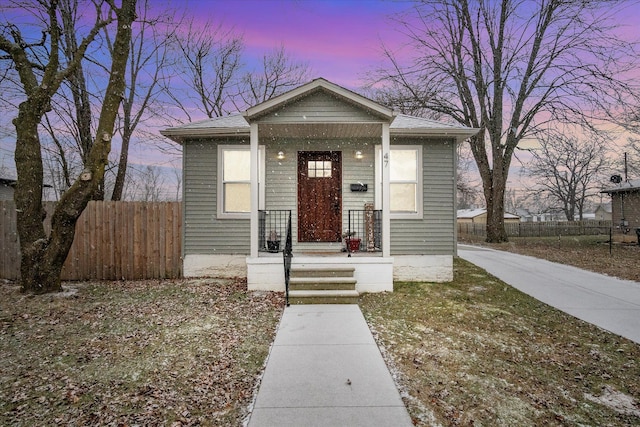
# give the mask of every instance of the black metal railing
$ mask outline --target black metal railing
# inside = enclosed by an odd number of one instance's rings
[[[283,252],[284,269],[285,281],[285,292],[286,306],[289,307],[289,286],[290,276],[292,257],[292,250],[291,211],[289,211],[289,216],[287,222],[286,234],[285,245]]]
[[[258,242],[258,250],[261,252],[268,252],[277,253],[284,250],[283,239],[286,239],[287,229],[287,219],[291,220],[291,210],[259,210],[259,220],[258,225],[259,229]]]
[[[366,252],[382,252],[382,210],[365,209],[363,210],[348,210],[348,227],[344,236],[348,257],[353,252],[361,251]]]

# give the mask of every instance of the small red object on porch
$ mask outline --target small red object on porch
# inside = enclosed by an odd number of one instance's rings
[[[358,251],[360,247],[361,239],[359,238],[349,238],[347,239],[347,243],[349,246],[349,250],[350,252],[354,252]]]

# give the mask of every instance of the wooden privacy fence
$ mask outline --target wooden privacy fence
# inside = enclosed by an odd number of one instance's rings
[[[62,272],[62,280],[127,280],[182,277],[181,244],[182,210],[181,202],[97,202],[91,201],[77,222],[75,238]],[[20,248],[16,225],[16,213],[14,201],[0,201],[0,278],[12,280],[18,279],[20,275]],[[46,233],[50,230],[50,217],[55,207],[55,203],[46,203],[47,219],[45,223]]]
[[[591,235],[609,234],[609,231],[612,226],[612,222],[608,221],[586,220],[587,221],[557,222],[531,222],[505,223],[505,230],[508,236],[513,237],[539,237],[562,236]],[[486,236],[486,224],[482,223],[458,223],[458,233],[463,235]]]

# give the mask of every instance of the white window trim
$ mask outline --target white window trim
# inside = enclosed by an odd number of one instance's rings
[[[417,150],[417,163],[416,168],[417,172],[416,195],[416,212],[411,213],[407,212],[390,212],[389,217],[392,219],[423,219],[423,195],[424,191],[423,184],[423,147],[420,145],[392,145],[389,151],[400,150]],[[382,146],[377,144],[375,152],[375,159],[376,165],[375,172],[376,176],[375,197],[375,209],[381,209],[382,203],[382,171],[384,166],[382,162]]]
[[[250,146],[246,145],[218,145],[217,154],[217,219],[250,219],[250,212],[224,212],[224,197],[223,174],[223,153],[225,150],[244,151],[250,151]],[[260,145],[258,150],[259,162],[259,180],[258,184],[259,192],[259,209],[264,209],[265,203],[265,145]]]

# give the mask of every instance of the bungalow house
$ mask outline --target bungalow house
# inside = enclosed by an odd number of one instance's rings
[[[616,186],[602,191],[602,193],[608,193],[611,197],[612,219],[613,227],[619,227],[622,232],[628,232],[636,228],[640,228],[640,179],[635,179],[621,182]]]
[[[282,252],[289,236],[292,244],[292,271],[311,271],[346,270],[355,279],[357,292],[392,291],[394,280],[447,281],[453,277],[453,258],[456,252],[455,202],[456,196],[456,144],[475,134],[478,130],[400,114],[367,98],[320,78],[239,113],[164,129],[160,133],[183,146],[183,201],[184,205],[183,268],[185,276],[247,276],[249,289],[284,290],[285,280]]]

